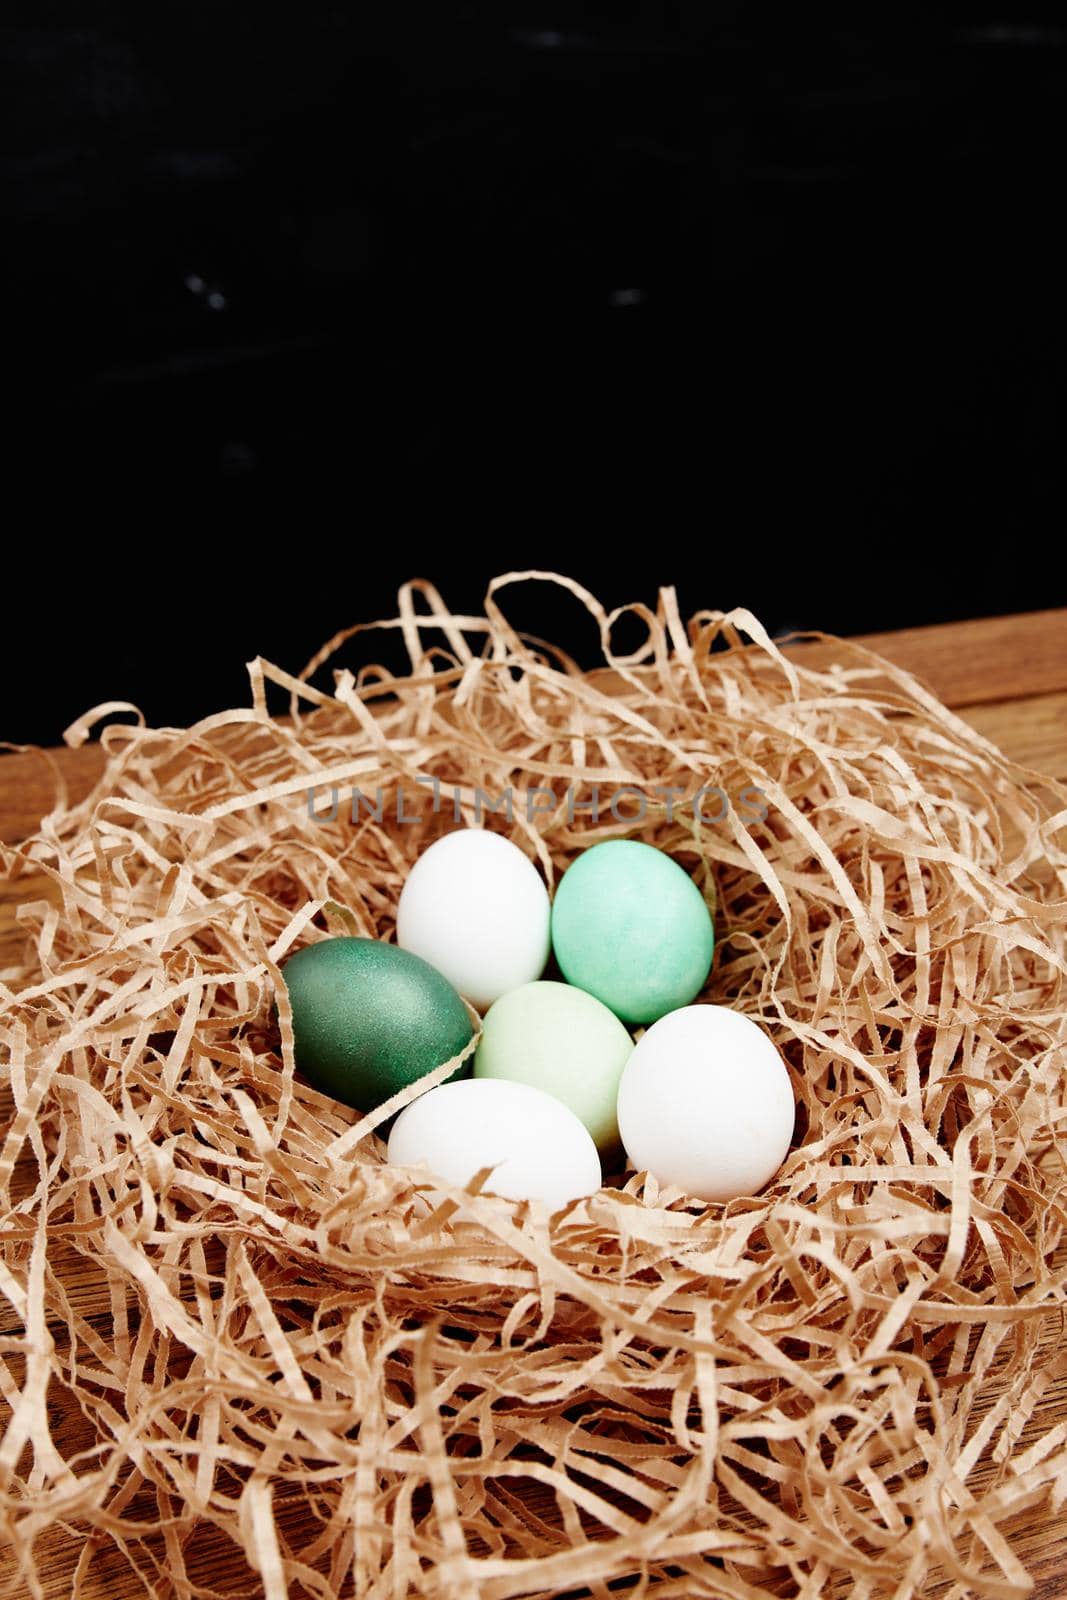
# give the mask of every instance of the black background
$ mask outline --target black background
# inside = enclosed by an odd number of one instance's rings
[[[260,652],[295,670],[337,627],[391,611],[402,578],[429,576],[459,608],[478,607],[489,575],[516,565],[565,569],[616,605],[676,583],[684,610],[747,604],[771,627],[854,632],[1063,603],[1064,136],[1067,36],[1053,9],[905,8],[839,23],[777,20],[741,4],[590,6],[365,7],[17,0],[3,29],[7,470],[2,737],[53,742],[75,714],[102,698],[135,699],[153,722],[184,721],[248,697],[243,662]],[[528,590],[508,602],[515,620],[590,657],[596,641],[571,603]]]

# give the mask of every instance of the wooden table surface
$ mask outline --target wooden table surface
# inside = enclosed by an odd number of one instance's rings
[[[1065,609],[868,636],[860,642],[921,678],[943,701],[1014,760],[1034,770],[1036,784],[1044,774],[1067,782],[1067,613]],[[40,756],[25,752],[0,756],[0,840],[16,841],[26,836],[54,802],[56,770],[62,774],[72,801],[87,793],[101,768],[100,748],[91,744],[81,749],[52,751],[53,767]],[[1067,1600],[1067,1512],[1023,1518],[1009,1530],[1013,1549],[1033,1577],[1035,1600]],[[41,1538],[36,1553],[45,1600],[67,1600],[82,1542],[69,1531],[55,1528]],[[17,938],[16,907],[23,901],[42,898],[50,889],[46,880],[34,873],[0,880],[0,968],[11,959]],[[132,1600],[144,1590],[132,1590],[129,1567],[111,1564],[104,1552],[89,1568],[81,1600]],[[1041,1418],[1043,1429],[1067,1423],[1067,1383],[1050,1385]],[[0,1548],[0,1596],[20,1600],[25,1592],[8,1553]],[[249,1583],[243,1563],[229,1575],[225,1561],[211,1576],[217,1593],[232,1593],[234,1582]],[[802,645],[798,653],[832,653],[832,645]]]

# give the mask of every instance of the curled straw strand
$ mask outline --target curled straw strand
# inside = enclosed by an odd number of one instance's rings
[[[605,1595],[613,1581],[659,1597],[853,1594],[907,1600],[941,1578],[953,1595],[1022,1596],[1030,1582],[1002,1527],[1061,1508],[1067,1491],[1067,1429],[1044,1420],[1043,1400],[1067,1367],[1056,1346],[1064,1309],[1066,793],[1017,769],[905,674],[849,645],[825,671],[786,660],[750,613],[699,613],[684,626],[671,591],[635,613],[646,642],[623,659],[611,645],[619,620],[577,584],[548,574],[510,574],[492,583],[482,616],[454,616],[429,583],[405,585],[396,617],[358,631],[400,636],[410,669],[330,669],[341,635],[297,678],[260,659],[250,665],[251,703],[181,730],[109,725],[106,772],[83,804],[58,803],[31,840],[3,853],[8,874],[44,874],[53,894],[22,909],[26,958],[0,976],[5,1077],[0,1162],[3,1437],[0,1443],[0,1521],[28,1594],[43,1596],[39,1552],[65,1528],[78,1586],[125,1566],[153,1593],[474,1597]],[[378,1125],[315,1093],[297,1076],[280,962],[298,945],[334,930],[389,938],[404,872],[431,836],[477,817],[508,786],[515,811],[489,815],[556,880],[576,851],[609,835],[639,836],[677,855],[715,905],[719,947],[705,998],[739,1007],[765,1024],[788,1062],[800,1108],[793,1152],[762,1195],[710,1207],[630,1172],[552,1218],[472,1189],[429,1213],[410,1177],[385,1165]],[[592,674],[508,624],[506,587],[527,577],[562,585],[595,619],[605,666]],[[715,785],[732,800],[703,821],[690,797]],[[594,818],[586,806],[594,784],[630,799]],[[732,802],[747,786],[762,791],[762,821]],[[67,736],[81,743],[99,717],[91,712]]]

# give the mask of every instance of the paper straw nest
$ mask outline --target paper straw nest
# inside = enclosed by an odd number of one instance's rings
[[[1026,1593],[1010,1525],[1054,1517],[1067,1494],[1067,1429],[1042,1422],[1041,1396],[1063,1372],[1064,1087],[1064,793],[1017,769],[904,673],[844,645],[834,668],[791,665],[749,613],[702,613],[683,626],[670,590],[641,619],[648,643],[625,661],[612,653],[613,619],[573,583],[601,630],[606,669],[584,676],[558,651],[515,634],[498,605],[506,577],[491,585],[482,617],[451,616],[430,584],[406,585],[394,620],[411,661],[407,674],[324,669],[341,636],[298,679],[256,660],[249,704],[182,730],[109,726],[107,772],[84,804],[56,808],[7,866],[48,873],[56,894],[26,910],[27,963],[4,974],[2,1042],[10,1067],[2,1151],[2,1529],[22,1565],[14,1590],[39,1595],[39,1550],[62,1534],[75,1593],[505,1600],[505,1596],[892,1596]],[[575,852],[604,836],[638,835],[678,857],[714,904],[718,945],[705,997],[757,1017],[785,1055],[799,1104],[794,1149],[766,1192],[725,1206],[700,1204],[631,1171],[555,1217],[484,1194],[425,1217],[408,1176],[385,1165],[376,1125],[313,1091],[295,1075],[281,961],[327,931],[390,937],[404,873],[427,841],[511,786],[515,817],[488,816],[541,864],[551,888]],[[697,822],[686,798],[705,786],[762,789],[769,815]],[[644,823],[580,811],[595,785],[649,794]],[[78,743],[108,706],[70,730]]]

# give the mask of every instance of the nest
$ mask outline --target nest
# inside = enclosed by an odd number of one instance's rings
[[[836,646],[832,665],[786,658],[747,611],[680,619],[671,591],[635,613],[646,641],[625,658],[612,649],[616,618],[567,580],[600,629],[605,666],[585,674],[555,648],[516,634],[499,606],[501,588],[521,574],[494,581],[481,616],[452,615],[430,584],[405,585],[396,618],[367,627],[403,641],[406,669],[330,670],[350,635],[335,638],[298,679],[259,659],[250,666],[251,702],[181,730],[109,724],[106,771],[84,804],[58,805],[6,866],[49,876],[55,893],[24,910],[25,962],[1,975],[5,1077],[0,1287],[6,1306],[0,1513],[28,1594],[42,1595],[42,1552],[64,1551],[83,1592],[507,1600],[514,1596],[918,1596],[943,1580],[955,1596],[1025,1594],[1029,1580],[1010,1543],[1011,1518],[1051,1515],[1067,1493],[1065,1431],[1042,1423],[1041,1394],[1062,1373],[1065,1085],[1064,792],[1049,807],[1021,772],[910,677],[854,646]],[[387,1166],[379,1128],[398,1101],[365,1118],[313,1091],[295,1070],[281,962],[302,943],[338,931],[390,939],[404,873],[431,837],[477,821],[508,833],[555,882],[577,852],[602,837],[637,836],[675,855],[715,904],[717,955],[703,998],[742,1009],[765,1025],[786,1058],[799,1106],[794,1144],[779,1176],[758,1196],[710,1206],[628,1170],[554,1216],[471,1188],[429,1208],[409,1174]],[[423,1093],[452,1063],[399,1096]],[[93,712],[67,738],[88,738]]]

